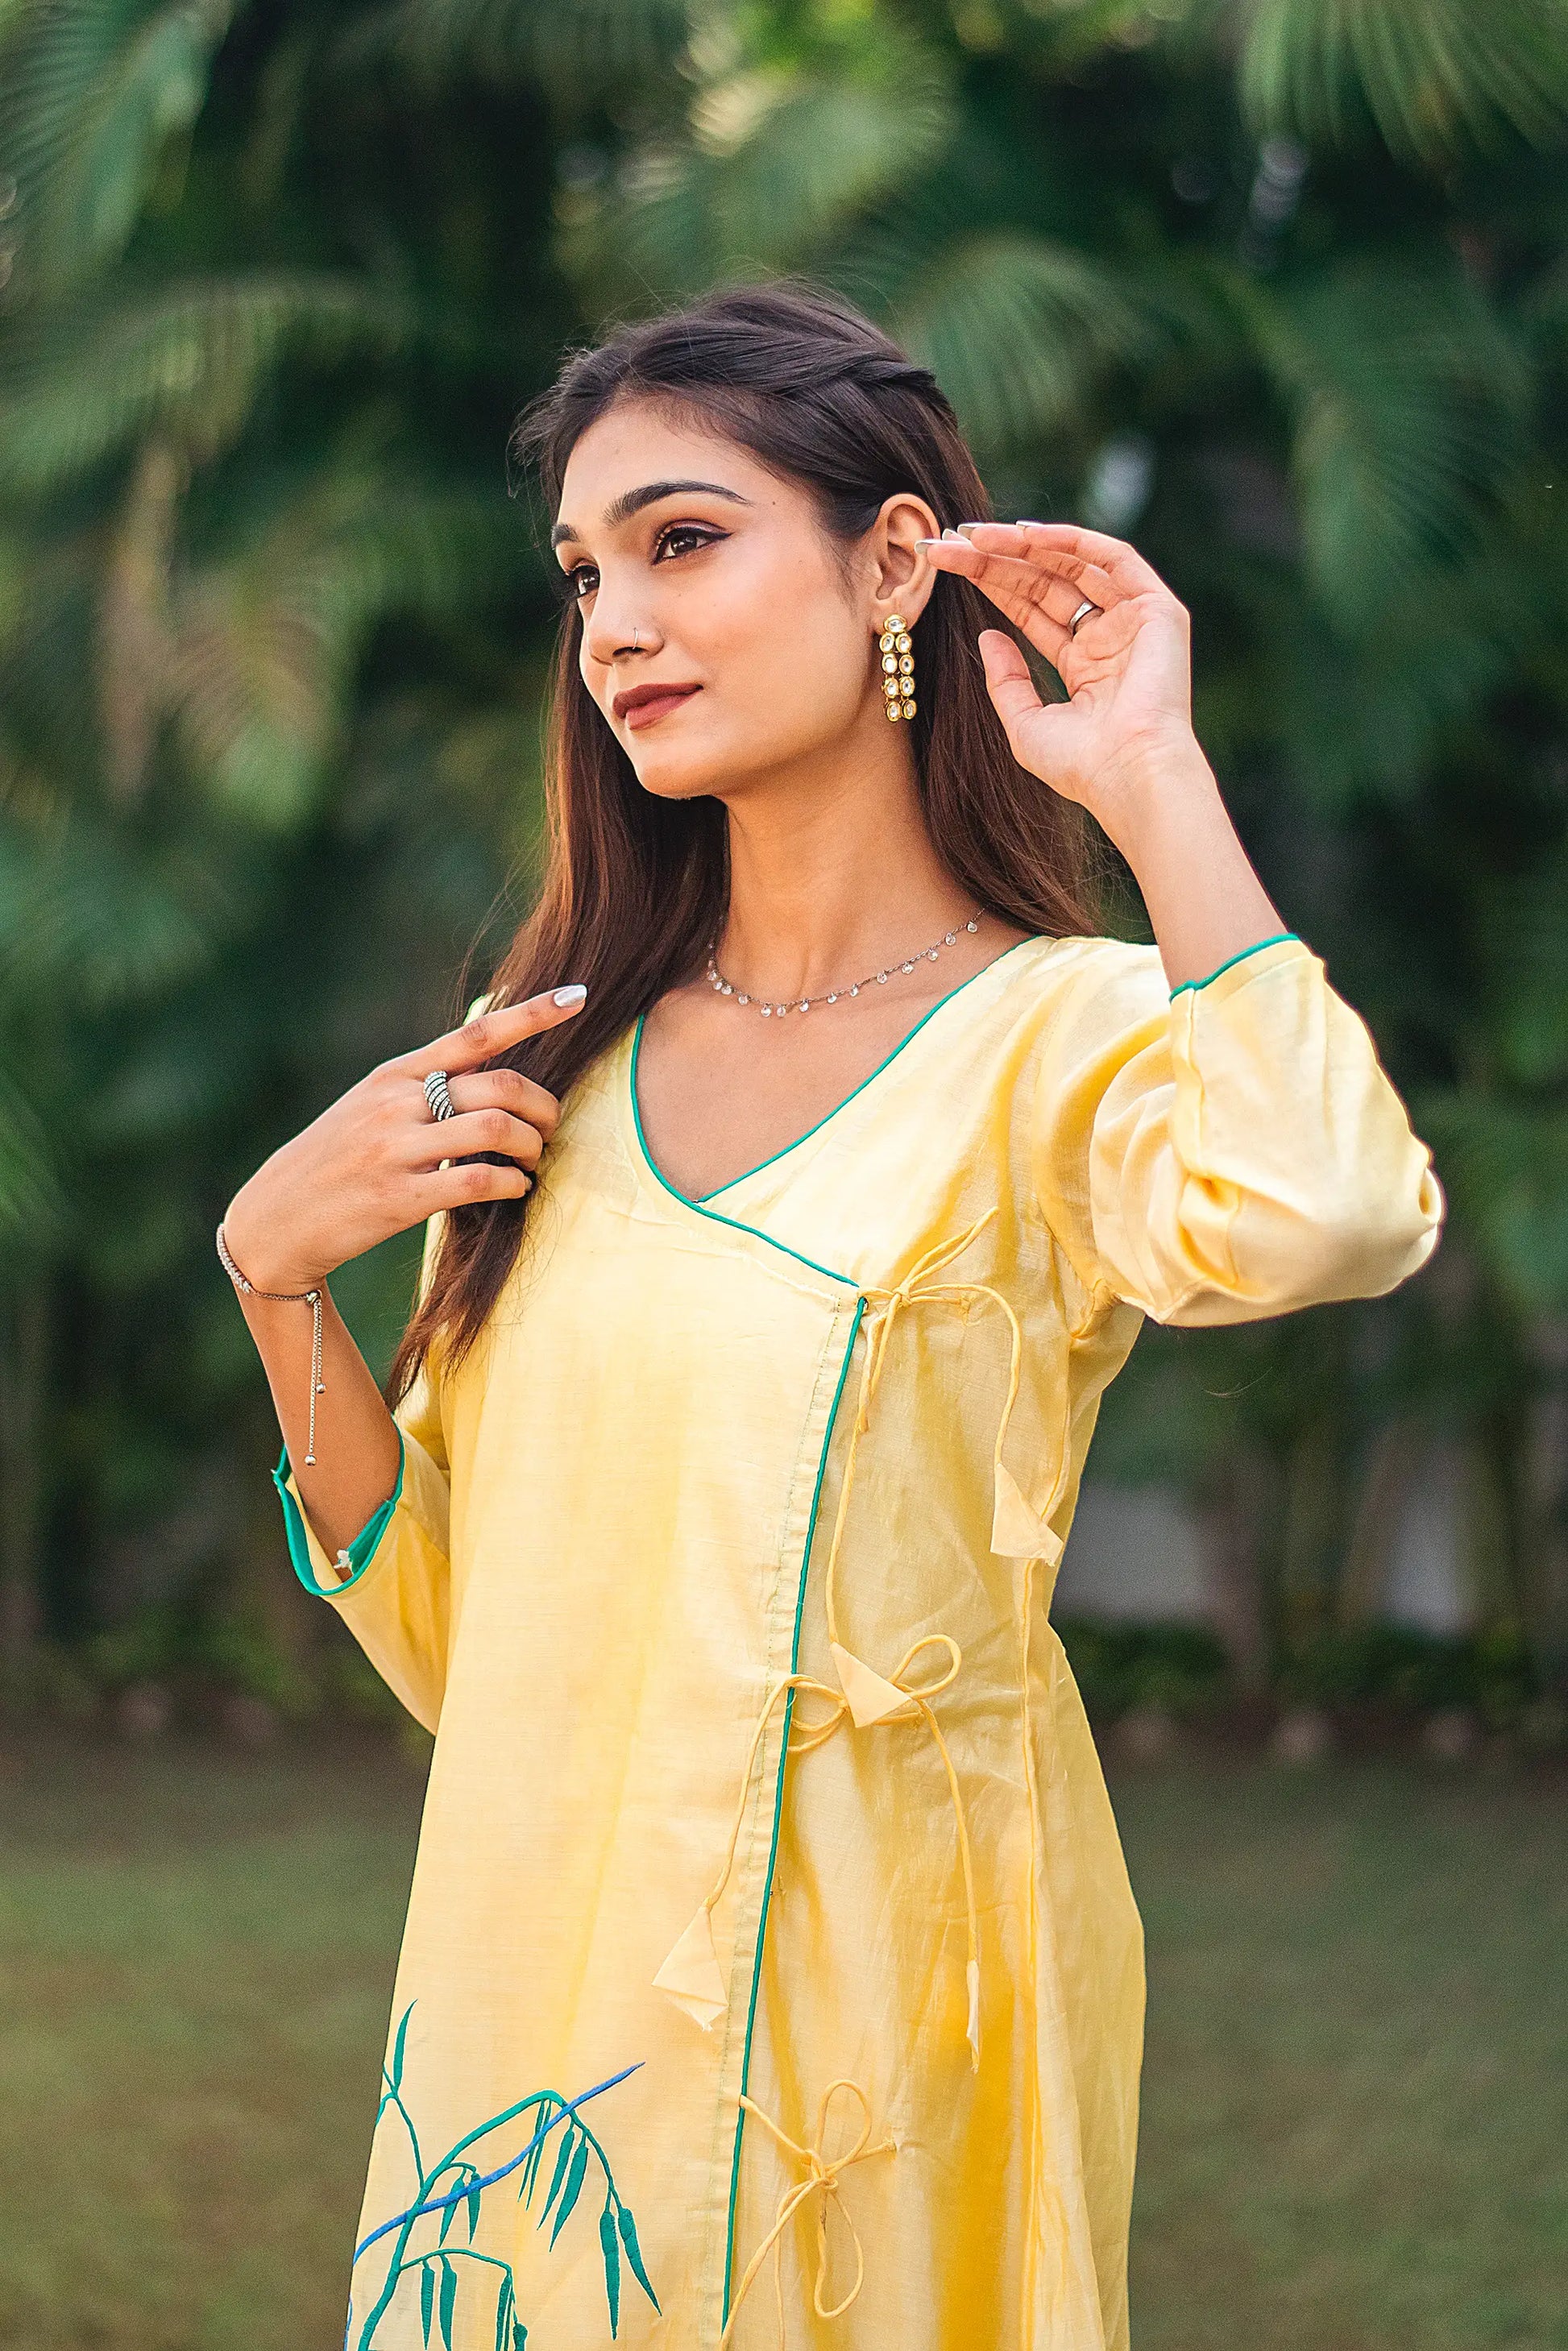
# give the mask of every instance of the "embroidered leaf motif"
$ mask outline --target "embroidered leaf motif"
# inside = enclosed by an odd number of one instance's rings
[[[612,2338],[615,2337],[618,2326],[621,2275],[620,2245],[612,2208],[608,2202],[600,2215],[599,2229],[605,2272],[606,2291]]]
[[[391,2066],[391,2086],[394,2092],[401,2089],[404,2063],[408,2028],[414,2002],[411,2001],[401,2019],[395,2037]]]
[[[350,2297],[345,2351],[376,2351],[379,2330],[410,2273],[418,2272],[422,2345],[431,2351],[434,2328],[439,2327],[439,2351],[455,2351],[455,2333],[464,2278],[476,2292],[498,2276],[494,2307],[495,2351],[526,2351],[528,2330],[517,2309],[515,2274],[510,2264],[474,2247],[485,2191],[519,2172],[518,2195],[531,2197],[547,2138],[559,2134],[550,2187],[538,2222],[554,2215],[549,2245],[553,2246],[581,2197],[591,2158],[597,2165],[606,2198],[598,2228],[612,2337],[618,2334],[622,2252],[655,2309],[659,2306],[644,2269],[633,2223],[621,2199],[605,2148],[576,2110],[621,2084],[639,2068],[633,2064],[569,2099],[555,2089],[536,2090],[465,2132],[434,2163],[424,2162],[401,2087],[410,2002],[382,2074],[387,2092],[377,2111],[394,2102],[414,2153],[419,2182],[408,2206],[371,2229],[354,2251],[355,2268],[375,2244],[393,2238],[385,2275],[356,2337],[355,2295]],[[472,2160],[467,2151],[509,2128],[515,2151],[507,2158],[497,2143],[490,2162]],[[466,2214],[468,2246],[446,2248],[460,2206]],[[423,2250],[415,2248],[413,2233],[422,2221],[435,2224]]]
[[[531,2152],[524,2166],[518,2190],[519,2199],[525,2199],[530,2206],[534,2189],[544,2158],[547,2143],[543,2131],[549,2121],[548,2106],[540,2116],[540,2127]]]
[[[588,2140],[584,2137],[578,2146],[549,2241],[553,2245],[577,2201],[586,2175],[589,2154]]]
[[[629,2264],[638,2283],[657,2311],[660,2307],[643,2262],[632,2209],[622,2203],[618,2213],[620,2233]]]
[[[550,2185],[540,2218],[540,2225],[548,2219],[564,2183],[571,2163],[575,2138],[574,2126],[569,2121],[562,2133],[560,2146]]]

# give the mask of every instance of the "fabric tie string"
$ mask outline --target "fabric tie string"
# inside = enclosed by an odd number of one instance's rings
[[[716,1879],[653,1980],[706,2030],[729,2004],[713,1933],[712,1915],[729,1881],[758,1751],[776,1706],[790,1691],[811,1692],[828,1703],[829,1716],[789,1740],[789,1753],[805,1752],[831,1736],[846,1715],[862,1729],[887,1721],[922,1719],[942,1761],[954,1813],[967,1917],[967,2037],[976,2072],[980,2055],[980,1980],[978,1918],[966,1807],[950,1751],[929,1700],[952,1685],[962,1667],[962,1651],[948,1635],[928,1635],[913,1644],[891,1676],[879,1673],[841,1640],[837,1600],[839,1562],[860,1450],[898,1315],[915,1305],[978,1298],[998,1306],[1009,1324],[1009,1379],[993,1447],[993,1549],[998,1555],[1056,1562],[1062,1545],[1047,1521],[1066,1474],[1066,1450],[1045,1513],[1033,1510],[1003,1461],[1003,1451],[1021,1376],[1022,1333],[1009,1301],[988,1284],[945,1279],[946,1270],[998,1212],[993,1205],[968,1228],[924,1253],[899,1284],[862,1286],[859,1295],[870,1311],[857,1402],[824,1574],[824,1603],[830,1649],[841,1685],[837,1691],[812,1676],[792,1673],[777,1677],[766,1693],[753,1730],[724,1861]],[[910,1687],[904,1678],[919,1653],[934,1646],[948,1650],[948,1668],[936,1682]]]
[[[871,2146],[871,2105],[864,2090],[851,2078],[841,2077],[830,2085],[821,2099],[815,2144],[800,2145],[790,2139],[757,2103],[742,2093],[738,2104],[768,2129],[780,2147],[804,2168],[806,2176],[783,2193],[773,2225],[756,2249],[737,2285],[720,2339],[720,2351],[729,2343],[744,2299],[771,2252],[774,2262],[780,2351],[786,2339],[782,2277],[783,2238],[795,2213],[812,2198],[818,2199],[816,2216],[817,2256],[812,2304],[818,2316],[827,2322],[843,2314],[859,2296],[864,2281],[864,2252],[841,2193],[840,2175],[856,2164],[896,2150],[891,2137]],[[835,2204],[854,2251],[854,2277],[846,2294],[836,2303],[828,2302],[828,2211]],[[857,2137],[842,2154],[831,2158],[824,2153],[831,2109],[836,2092],[849,2092],[861,2108],[861,2124]]]

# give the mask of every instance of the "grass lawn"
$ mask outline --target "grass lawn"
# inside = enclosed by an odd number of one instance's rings
[[[1357,1764],[1298,1775],[1239,1761],[1120,1772],[1116,1803],[1148,1932],[1152,2001],[1133,2268],[1137,2351],[1568,2351],[1568,1787],[1523,1777]],[[181,1740],[146,1750],[38,1745],[0,1765],[0,2346],[52,2351],[334,2351],[416,1821],[420,1774],[382,1745],[246,1756]]]

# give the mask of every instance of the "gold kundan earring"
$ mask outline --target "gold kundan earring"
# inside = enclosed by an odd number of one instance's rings
[[[890,721],[913,720],[916,711],[912,641],[904,617],[895,613],[887,617],[879,640],[886,716]]]

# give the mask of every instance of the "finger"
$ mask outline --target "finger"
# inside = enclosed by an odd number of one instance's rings
[[[965,576],[1056,665],[1070,641],[1070,629],[1051,612],[1046,591],[1048,583],[1035,567],[1005,559],[975,557],[964,567]],[[1073,608],[1082,599],[1073,595]]]
[[[1041,552],[1050,551],[1095,566],[1113,582],[1120,594],[1128,596],[1155,592],[1170,598],[1175,593],[1154,569],[1131,545],[1109,535],[1067,522],[1027,522],[1018,526]]]
[[[1012,743],[1022,722],[1043,706],[1021,651],[1011,638],[998,630],[981,631],[977,639],[991,699]]]
[[[460,1159],[482,1153],[500,1153],[529,1168],[537,1167],[545,1139],[536,1127],[498,1108],[493,1107],[418,1125],[413,1131],[411,1164],[433,1167],[444,1159]]]
[[[1129,591],[1103,567],[1073,552],[1039,544],[1030,534],[1031,527],[1018,526],[1019,538],[1012,549],[991,549],[1005,560],[1009,556],[1039,570],[1048,584],[1045,591],[1048,609],[1058,618],[1067,622],[1086,598],[1103,611],[1126,600]]]
[[[397,1066],[421,1079],[435,1069],[451,1072],[475,1069],[533,1035],[560,1024],[579,1012],[585,997],[565,988],[536,995],[517,1005],[477,1014],[460,1027],[401,1058]]]
[[[990,566],[1021,566],[1019,577],[1030,575],[1041,582],[1039,600],[1053,617],[1065,622],[1086,598],[1103,611],[1126,599],[1127,592],[1102,568],[1067,551],[1036,546],[1027,533],[1031,527],[1007,525],[972,526],[969,536],[932,542],[933,555],[946,555],[973,545],[975,559],[966,564],[961,554],[945,567],[985,585]],[[987,535],[982,540],[974,535],[982,529]]]
[[[535,1179],[519,1168],[479,1160],[466,1160],[423,1177],[413,1196],[419,1203],[417,1217],[426,1217],[439,1211],[490,1201],[520,1197],[530,1189]]]
[[[560,1115],[559,1100],[546,1089],[508,1066],[503,1065],[470,1074],[453,1077],[448,1087],[448,1097],[457,1113],[497,1108],[507,1110],[515,1117],[527,1121],[549,1139],[556,1130]]]

